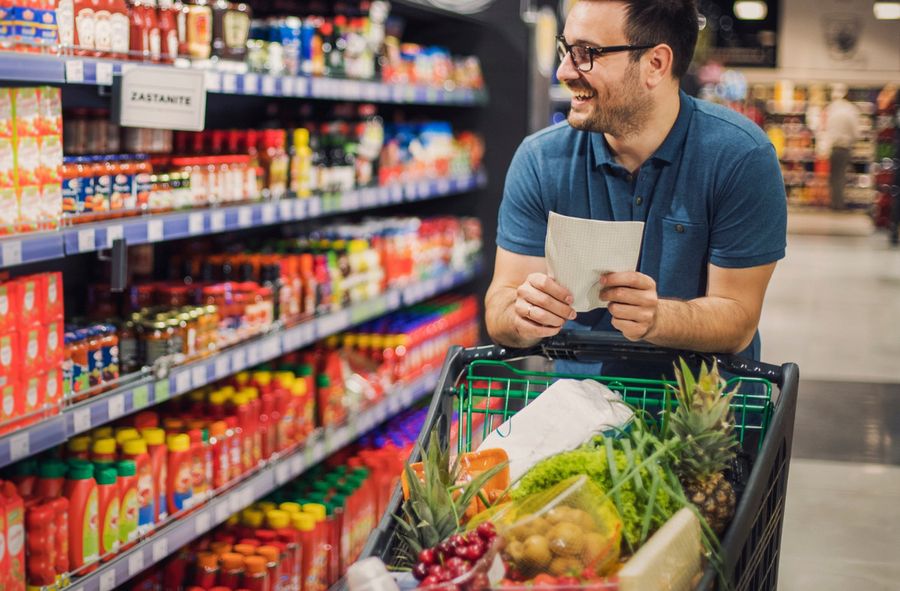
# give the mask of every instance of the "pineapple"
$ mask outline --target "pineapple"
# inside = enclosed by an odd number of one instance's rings
[[[431,548],[461,530],[461,522],[470,504],[485,484],[505,467],[506,463],[498,464],[466,482],[458,483],[460,472],[459,458],[451,465],[449,451],[441,451],[437,429],[429,433],[429,443],[422,456],[423,473],[421,481],[415,474],[408,463],[404,468],[410,496],[403,502],[399,515],[394,515],[398,525],[398,534],[401,541],[399,552],[399,566],[412,566],[416,564],[420,552],[424,549]]]
[[[704,362],[696,379],[682,358],[680,371],[676,366],[677,387],[672,389],[678,404],[673,412],[668,413],[669,430],[679,439],[680,447],[674,469],[681,482],[687,497],[698,509],[713,531],[720,535],[725,529],[733,516],[737,497],[731,485],[724,477],[724,471],[735,457],[738,442],[735,436],[730,404],[737,390],[725,393],[726,382],[720,377],[716,363],[709,370]]]

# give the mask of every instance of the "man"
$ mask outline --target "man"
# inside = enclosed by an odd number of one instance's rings
[[[767,285],[777,262],[785,253],[786,197],[778,159],[766,135],[750,121],[732,111],[680,94],[678,81],[690,64],[698,34],[698,17],[694,0],[580,0],[571,8],[558,49],[562,61],[556,75],[573,93],[568,121],[526,137],[510,164],[500,211],[494,276],[486,297],[486,318],[489,335],[503,345],[525,348],[566,328],[619,331],[632,341],[645,340],[658,346],[759,356],[758,322]],[[642,220],[646,225],[638,271],[597,276],[609,308],[575,315],[571,292],[548,276],[543,250],[549,211],[576,217],[617,221]]]
[[[847,170],[850,164],[852,146],[860,136],[859,123],[860,112],[853,104],[846,100],[847,86],[838,82],[832,87],[831,102],[826,108],[824,118],[826,143],[830,146],[830,182],[831,208],[835,210],[845,209],[844,193],[847,175]]]

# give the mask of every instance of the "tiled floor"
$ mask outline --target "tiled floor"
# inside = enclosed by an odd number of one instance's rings
[[[814,215],[792,215],[787,259],[780,263],[768,293],[762,321],[763,359],[773,362],[794,361],[800,365],[801,381],[785,519],[779,582],[781,591],[900,590],[900,378],[900,249],[889,248],[884,234],[870,234],[861,218]]]

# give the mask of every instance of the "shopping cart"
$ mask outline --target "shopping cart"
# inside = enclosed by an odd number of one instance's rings
[[[750,470],[732,522],[721,541],[722,571],[736,591],[772,590],[776,588],[780,544],[799,375],[797,365],[789,363],[779,367],[730,356],[668,350],[641,343],[632,343],[617,335],[581,331],[561,333],[528,350],[516,350],[493,346],[449,350],[418,442],[423,449],[434,428],[445,449],[454,434],[460,451],[470,451],[473,440],[511,416],[559,378],[596,379],[622,395],[628,402],[653,413],[662,409],[668,382],[637,377],[580,376],[519,369],[509,362],[531,356],[584,362],[623,361],[637,365],[644,363],[671,364],[681,355],[691,366],[715,360],[732,385],[741,385],[732,403],[736,427]],[[393,515],[399,512],[402,496],[399,485],[377,529],[370,535],[361,557],[378,556],[389,566],[397,560],[399,540]],[[717,572],[708,566],[697,589],[706,591],[717,587]],[[457,433],[450,434],[455,410]],[[415,451],[413,461],[420,459]]]

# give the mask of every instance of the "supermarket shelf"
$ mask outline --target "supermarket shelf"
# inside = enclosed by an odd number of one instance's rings
[[[174,368],[168,375],[160,377],[145,377],[67,408],[59,415],[21,429],[0,439],[0,467],[63,443],[70,437],[115,420],[127,414],[164,402],[170,398],[206,385],[255,365],[275,359],[284,353],[299,349],[355,325],[430,298],[469,281],[479,272],[480,264],[461,271],[449,271],[429,279],[421,280],[406,288],[392,290],[375,298],[317,318],[252,339],[204,359]]]
[[[174,520],[168,525],[92,573],[75,581],[68,589],[75,591],[105,591],[114,589],[150,566],[159,562],[179,548],[227,520],[229,516],[243,509],[285,483],[301,475],[304,471],[355,440],[361,435],[431,393],[438,383],[438,372],[431,372],[410,385],[403,387],[372,407],[359,413],[342,426],[319,435],[308,442],[300,449],[269,462],[257,472],[227,492],[214,498],[200,509]]]
[[[110,248],[116,239],[123,238],[128,245],[135,245],[168,241],[277,224],[301,221],[326,216],[398,204],[439,198],[449,195],[463,193],[486,186],[487,178],[484,170],[470,175],[348,191],[335,199],[310,198],[306,199],[286,199],[276,202],[220,207],[201,210],[149,215],[78,225],[51,232],[17,235],[0,240],[0,268],[60,258],[66,256]]]
[[[207,92],[251,96],[306,98],[403,104],[414,104],[471,106],[482,105],[487,102],[487,93],[482,90],[460,89],[448,90],[431,86],[392,84],[370,81],[299,76],[277,76],[253,73],[240,74],[209,69],[205,71]],[[138,65],[163,69],[176,69],[173,65],[141,64],[126,61],[89,58],[74,56],[36,55],[9,52],[0,55],[0,80],[47,84],[82,84],[102,86],[112,86],[114,77]]]

